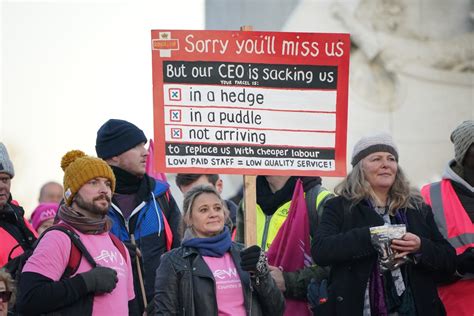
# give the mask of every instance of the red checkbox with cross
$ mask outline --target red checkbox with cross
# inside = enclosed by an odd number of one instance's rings
[[[173,122],[181,122],[181,118],[182,118],[181,114],[181,110],[173,109],[175,110],[170,110],[170,121]]]
[[[182,129],[180,128],[171,128],[171,138],[174,139],[182,139]]]
[[[181,101],[181,89],[179,88],[170,88],[169,91],[169,97],[170,101]]]

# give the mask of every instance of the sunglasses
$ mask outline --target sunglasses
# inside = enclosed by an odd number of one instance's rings
[[[9,302],[11,297],[12,293],[11,291],[0,291],[0,298],[2,301],[3,302]]]

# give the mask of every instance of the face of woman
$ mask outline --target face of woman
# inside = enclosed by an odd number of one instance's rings
[[[1,296],[0,297],[0,316],[6,316],[8,312],[8,302],[4,302]],[[4,281],[0,281],[0,293],[6,291],[6,286]]]
[[[37,231],[40,236],[46,229],[47,229],[52,226],[53,226],[54,223],[54,219],[52,218],[45,221],[38,227]]]
[[[398,164],[395,158],[392,154],[385,152],[377,152],[369,155],[362,160],[362,165],[366,179],[376,193],[381,192],[387,193],[389,191],[395,180],[396,175],[398,167]]]
[[[224,226],[224,209],[220,199],[215,194],[209,193],[204,193],[195,198],[192,208],[189,221],[192,226],[197,236],[202,238],[207,237],[211,237],[220,233]]]

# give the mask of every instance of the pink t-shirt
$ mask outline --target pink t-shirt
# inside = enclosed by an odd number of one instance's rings
[[[218,308],[218,315],[222,316],[227,315],[237,316],[240,315],[246,315],[244,303],[243,291],[240,278],[230,253],[226,253],[222,258],[203,256],[204,261],[205,261],[213,274],[216,285],[216,296]]]
[[[94,259],[97,265],[116,269],[119,280],[115,288],[112,292],[94,296],[93,309],[92,315],[128,315],[128,301],[134,298],[133,278],[130,260],[130,257],[127,250],[127,260],[122,256],[120,252],[115,246],[107,233],[96,235],[83,234],[75,230],[84,245]],[[64,232],[52,230],[44,236],[25,265],[22,272],[33,272],[38,273],[55,281],[60,280],[68,263],[71,249],[71,240]],[[88,271],[92,268],[83,255],[76,274]]]

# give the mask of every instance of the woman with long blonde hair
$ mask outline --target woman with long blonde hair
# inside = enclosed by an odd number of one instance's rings
[[[312,255],[318,265],[331,266],[331,270],[328,285],[328,297],[326,303],[319,305],[320,315],[445,315],[444,307],[437,294],[436,279],[451,276],[455,269],[455,251],[437,230],[430,207],[424,204],[420,194],[410,188],[407,180],[398,163],[399,157],[398,150],[390,135],[382,133],[362,138],[354,147],[351,164],[354,168],[335,190],[339,196],[327,201],[312,249]],[[399,232],[399,236],[391,237],[393,232]]]

